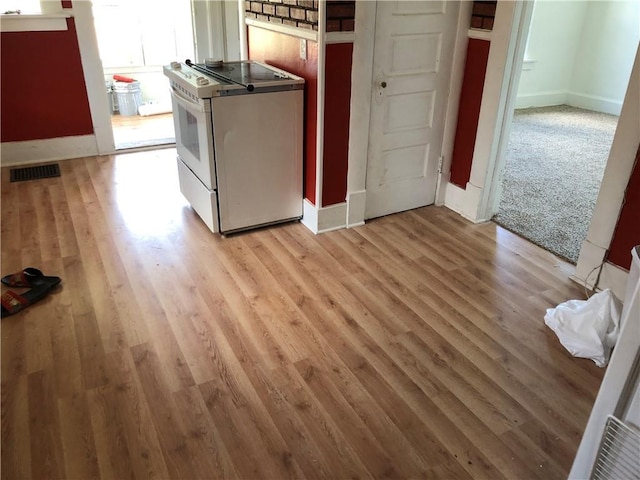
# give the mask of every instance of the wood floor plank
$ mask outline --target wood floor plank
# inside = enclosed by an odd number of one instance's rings
[[[38,371],[28,375],[29,424],[31,449],[30,457],[32,461],[31,466],[33,478],[66,478],[67,474],[65,468],[59,415],[54,388],[54,380],[51,371]]]
[[[451,420],[463,425],[468,438],[475,444],[483,444],[483,449],[488,455],[492,462],[505,478],[537,478],[538,471],[534,468],[530,457],[522,452],[523,459],[511,450],[510,445],[501,440],[497,435],[484,428],[477,427],[484,422],[479,419],[458,399],[448,392],[437,398],[442,410]]]
[[[39,231],[37,210],[39,202],[38,199],[38,187],[31,186],[26,183],[19,183],[16,193],[21,199],[19,208],[20,220],[18,225],[20,236],[20,255],[22,263],[20,268],[14,271],[18,271],[28,265],[39,265],[42,259],[42,255],[39,237]]]
[[[339,434],[336,434],[336,427],[320,411],[315,401],[311,401],[303,390],[295,387],[295,382],[285,368],[280,367],[276,370],[268,372],[268,376],[259,370],[255,370],[256,388],[274,421],[294,456],[300,459],[300,467],[308,478],[330,478],[334,471],[348,472],[350,477],[361,478],[371,477],[366,467],[357,459],[350,445],[346,444]]]
[[[64,455],[66,475],[70,478],[99,479],[100,475],[95,443],[95,437],[92,426],[86,394],[77,394],[70,397],[62,398],[57,401],[61,430],[62,447]]]
[[[104,397],[104,401],[116,404],[116,410],[122,426],[132,469],[136,478],[170,478],[168,466],[171,459],[164,456],[153,419],[153,414],[146,400],[145,393],[138,377],[135,364],[130,351],[127,349],[107,354],[106,364],[110,381],[108,395]]]
[[[71,203],[67,197],[67,192],[64,182],[61,180],[49,189],[52,205],[52,212],[55,223],[56,230],[55,234],[60,247],[60,256],[63,258],[79,255],[79,248],[76,237],[72,218],[70,208]],[[63,162],[60,167],[63,175],[67,176],[71,170],[71,166],[66,164],[69,162]]]
[[[372,468],[372,472],[376,478],[391,477],[389,478],[422,476],[427,469],[427,465],[403,435],[381,411],[365,411],[364,402],[358,402],[353,405],[349,402],[350,396],[345,396],[340,387],[330,380],[314,360],[306,359],[296,363],[296,367],[315,396],[317,400],[340,427],[344,435],[350,438],[350,442],[354,447],[364,462]],[[404,463],[394,463],[391,456],[399,456],[400,452],[407,457]]]
[[[116,238],[112,237],[108,222],[103,221],[105,215],[100,201],[98,184],[100,185],[99,179],[93,179],[93,162],[84,162],[80,177],[82,178],[81,189],[87,212],[87,218],[97,249],[95,260],[97,266],[103,270],[105,292],[109,293],[102,298],[108,302],[111,311],[109,328],[111,332],[112,341],[120,347],[138,345],[148,340],[148,333],[145,323],[133,320],[141,317],[141,311],[137,301],[137,296],[130,295],[132,289],[117,246]]]
[[[191,459],[196,477],[201,478],[215,478],[228,479],[239,478],[226,447],[206,407],[198,389],[194,386],[175,392],[173,396],[180,422],[186,434],[187,447],[192,452]]]
[[[394,272],[395,280],[400,288],[409,284],[415,293],[421,296],[429,296],[430,294],[420,275],[416,272],[412,272],[411,266],[401,269],[385,255],[374,245],[362,241],[362,237],[356,232],[337,232],[351,243],[349,247],[348,243],[344,248],[349,248],[354,256],[359,255],[358,250],[363,248],[362,253],[368,258],[373,260],[379,265],[371,267],[373,271],[381,270]],[[458,296],[455,291],[443,284],[438,291],[440,297],[445,294],[452,295],[451,305],[460,304],[464,299]],[[547,383],[546,377],[528,367],[529,375],[524,377],[527,381]],[[553,400],[561,405],[561,410],[569,412],[570,417],[575,411],[567,402],[566,397],[559,396]],[[489,362],[475,348],[471,348],[462,352],[476,361],[482,360]],[[467,303],[466,316],[470,318],[474,316],[473,304]],[[540,391],[540,384],[530,383],[530,392]],[[506,367],[511,368],[512,363],[517,365],[518,361],[507,362],[504,357],[502,361]],[[580,421],[574,422],[574,428],[581,428]],[[482,302],[482,299],[473,299],[474,303]],[[566,422],[567,418],[557,419]],[[458,342],[457,345],[465,345]],[[559,371],[557,375],[563,375]],[[552,387],[551,391],[557,391]],[[405,302],[410,300],[405,298]],[[476,311],[477,314],[482,312]]]
[[[29,425],[29,402],[28,379],[27,375],[5,376],[3,372],[3,379],[1,387],[1,417],[2,421],[1,438],[1,462],[2,466],[1,479],[33,478],[32,471],[32,461],[30,443],[31,430],[25,426]]]
[[[87,400],[90,413],[100,477],[107,478],[132,479],[136,478],[132,459],[128,448],[123,417],[126,413],[118,408],[114,388],[110,385],[91,389],[87,391]]]
[[[449,392],[472,409],[476,415],[480,417],[491,431],[499,435],[513,428],[529,419],[530,415],[501,389],[478,370],[474,369],[469,365],[460,365],[461,362],[450,362],[450,358],[439,354],[425,343],[415,344],[415,336],[410,335],[399,337],[393,347],[404,352],[405,357],[412,357],[414,365],[420,365],[420,374],[434,376],[442,383],[441,392]]]
[[[530,461],[530,465],[537,469],[536,473],[539,478],[562,478],[564,470],[545,450],[522,431],[522,426],[521,426],[508,431],[501,435],[501,440],[505,443],[511,446],[512,451],[528,452],[526,458]]]
[[[21,216],[20,207],[22,202],[18,193],[18,184],[9,182],[9,169],[2,169],[2,187],[0,190],[0,198],[2,206],[2,221],[0,224],[0,239],[2,247],[2,254],[0,261],[3,276],[9,274],[20,271],[23,267],[21,256],[21,251],[22,245],[20,233],[21,229]]]
[[[173,330],[168,314],[175,307],[164,308],[174,295],[179,296],[179,292],[173,292],[174,287],[182,288],[184,282],[176,283],[173,277],[166,276],[168,272],[155,270],[159,265],[165,250],[149,249],[146,242],[141,245],[127,235],[120,235],[117,240],[119,254],[122,260],[130,288],[121,288],[123,295],[130,295],[131,291],[145,289],[145,295],[136,295],[136,302],[139,308],[140,319],[144,326],[145,337],[153,331],[154,346],[164,367],[164,373],[172,391],[177,391],[189,386],[195,385],[194,375],[192,370],[198,363],[197,353],[194,345],[180,345],[177,332]],[[172,295],[158,295],[157,291],[166,291]],[[155,288],[151,288],[155,281],[163,281]],[[181,327],[185,322],[177,322],[172,324]],[[155,255],[143,255],[145,251],[153,253]],[[193,290],[193,284],[188,288]]]
[[[215,424],[220,426],[220,433],[231,455],[236,469],[242,478],[295,478],[305,476],[283,438],[274,432],[264,417],[253,411],[250,405],[239,407],[235,407],[226,394],[217,387],[213,381],[199,386],[202,395]]]
[[[33,310],[24,312],[22,321],[24,322],[25,332],[25,346],[29,345],[25,350],[25,354],[26,368],[28,373],[33,373],[45,370],[51,371],[53,367],[53,348],[51,336],[55,328],[50,321],[43,324],[43,320],[50,320],[44,318],[41,312]],[[51,305],[50,299],[44,299],[42,302],[48,301]],[[56,314],[48,316],[52,319]]]
[[[186,436],[178,421],[177,409],[170,391],[164,377],[162,368],[155,352],[146,343],[130,347],[138,378],[140,382],[153,424],[157,433],[159,443],[166,461],[168,471],[170,478],[197,478],[193,463],[191,461],[192,453],[186,441]]]
[[[40,205],[36,210],[36,214],[38,217],[38,237],[45,238],[49,240],[40,244],[42,259],[44,261],[61,258],[61,253],[60,240],[57,234],[57,230],[55,218],[53,201],[52,200],[51,189],[56,187],[60,183],[58,177],[43,183],[42,187],[38,189],[37,194]]]
[[[316,235],[297,222],[226,236],[211,233],[180,193],[174,148],[112,156],[79,158],[62,162],[60,178],[9,184],[7,167],[1,170],[1,264],[3,276],[31,265],[62,278],[62,286],[25,311],[2,320],[1,352],[2,422],[2,479],[27,478],[239,478],[298,478],[561,479],[567,476],[604,372],[588,360],[571,358],[542,320],[545,310],[569,298],[584,298],[584,289],[569,279],[574,267],[490,222],[475,225],[443,207],[426,207],[369,221],[363,226]]]
[[[501,316],[507,311],[514,313],[522,320],[515,322],[510,322],[509,329],[514,332],[514,337],[527,338],[529,342],[536,337],[541,340],[535,345],[545,345],[545,339],[548,338],[549,330],[540,328],[544,315],[542,310],[521,307],[525,304],[525,297],[518,299],[509,294],[500,301],[504,306],[492,306],[487,308],[490,313],[488,317],[497,310]],[[473,276],[462,270],[455,270],[447,279],[456,287],[456,293],[464,290],[470,294],[485,298],[490,295],[497,296],[502,296],[504,290],[483,285],[476,286],[477,282]],[[592,390],[597,384],[597,379],[592,375],[578,367],[569,366],[570,370],[560,373],[563,378],[575,388],[580,389],[584,385],[591,385],[584,390]],[[555,365],[558,360],[557,356],[565,354],[553,348],[533,350],[524,345],[518,350],[523,353],[522,358],[535,359],[538,364]],[[587,396],[586,401],[593,401]]]
[[[83,379],[83,373],[73,316],[68,304],[56,307],[54,316],[47,319],[51,324],[50,340],[51,344],[53,369],[54,373],[56,398],[71,397],[75,394],[84,390]],[[62,292],[50,293],[56,301],[60,300]]]

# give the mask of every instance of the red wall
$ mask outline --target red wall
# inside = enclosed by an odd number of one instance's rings
[[[490,42],[485,40],[469,39],[463,82],[460,99],[456,132],[452,160],[450,182],[464,189],[470,177],[481,103],[489,52]]]
[[[626,190],[624,203],[621,212],[611,245],[608,257],[608,261],[617,265],[623,268],[630,269],[631,263],[631,249],[635,246],[640,244],[640,147],[636,156],[635,165]]]
[[[318,65],[318,52],[317,43],[307,41],[307,60],[302,60],[299,55],[300,49],[300,42],[297,38],[249,26],[248,31],[249,59],[265,62],[299,76],[305,79],[305,103],[304,182],[305,198],[315,205],[316,201],[315,185],[316,181],[316,145],[317,111]]]
[[[67,19],[68,31],[22,32],[4,32],[0,34],[0,74],[1,94],[0,107],[1,123],[0,134],[2,142],[23,141],[80,135],[93,134],[93,128],[76,33],[74,19]]]
[[[347,182],[350,107],[351,75],[353,44],[328,44],[326,48],[325,83],[324,138],[322,206],[326,206],[344,202],[346,198]]]

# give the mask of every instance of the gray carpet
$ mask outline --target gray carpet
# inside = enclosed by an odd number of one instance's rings
[[[586,236],[618,120],[616,116],[565,106],[550,107],[516,110],[508,146],[506,166],[502,180],[503,189],[499,210],[494,219],[497,223],[575,264],[578,258],[580,247]]]

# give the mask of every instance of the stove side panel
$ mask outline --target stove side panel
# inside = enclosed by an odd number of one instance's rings
[[[249,59],[263,62],[292,73],[305,79],[304,108],[304,197],[316,206],[316,152],[318,69],[318,48],[316,42],[307,41],[307,60],[300,59],[300,44],[299,39],[282,34],[249,26],[248,31]]]

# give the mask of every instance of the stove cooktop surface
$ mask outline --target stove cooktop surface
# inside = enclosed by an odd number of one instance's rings
[[[185,63],[175,62],[163,67],[164,74],[171,79],[173,88],[192,98],[210,98],[216,96],[234,95],[255,92],[278,91],[282,89],[296,90],[304,88],[304,79],[274,67],[259,62],[249,61],[218,62],[214,65],[197,64],[186,59]]]
[[[243,84],[255,84],[263,82],[272,82],[291,78],[261,64],[249,62],[230,62],[217,66],[207,66],[204,64],[198,64],[198,66],[213,74],[214,78],[221,80],[224,78],[228,79],[232,82]]]

